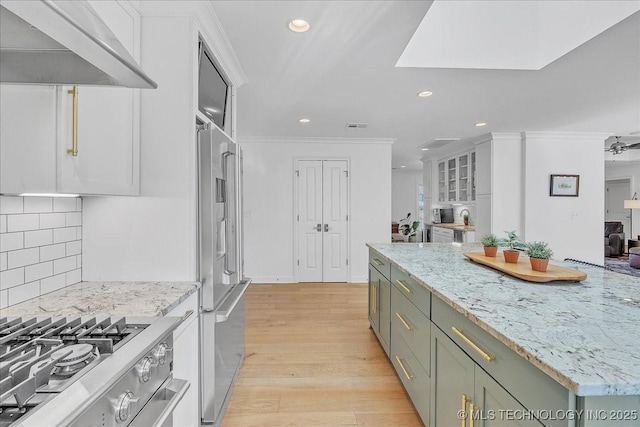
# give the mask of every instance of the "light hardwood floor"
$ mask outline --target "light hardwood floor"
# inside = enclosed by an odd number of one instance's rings
[[[338,284],[317,283],[313,284],[252,284],[246,293],[246,356],[222,424],[223,427],[305,426],[423,426],[383,350],[368,325],[367,284]]]

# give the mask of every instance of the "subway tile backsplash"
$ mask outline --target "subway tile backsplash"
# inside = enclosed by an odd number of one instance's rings
[[[80,282],[82,274],[81,266],[82,246],[82,198],[21,197],[11,196],[0,196],[0,308],[16,304],[28,299]]]

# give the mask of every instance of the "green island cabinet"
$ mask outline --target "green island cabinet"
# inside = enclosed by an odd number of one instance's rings
[[[627,410],[635,408],[637,396],[578,397],[436,296],[388,259],[370,248],[369,265],[369,316],[371,326],[393,365],[423,423],[429,427],[491,427],[495,426],[552,427],[598,427],[611,426],[604,420],[573,419],[566,413],[583,410]],[[640,426],[640,420],[616,421],[615,426]]]
[[[369,258],[369,265],[368,269],[369,273],[369,318],[371,327],[382,345],[388,356],[389,354],[390,332],[390,283],[389,279],[390,275],[390,264],[385,258],[374,256]]]

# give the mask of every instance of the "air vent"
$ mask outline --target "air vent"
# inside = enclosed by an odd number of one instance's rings
[[[346,127],[350,129],[362,129],[367,128],[368,125],[365,123],[347,123]]]

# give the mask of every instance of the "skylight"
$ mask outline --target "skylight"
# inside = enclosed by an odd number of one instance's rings
[[[431,6],[397,63],[397,67],[539,70],[636,12],[640,10],[640,1],[563,1],[449,1],[435,0]]]

